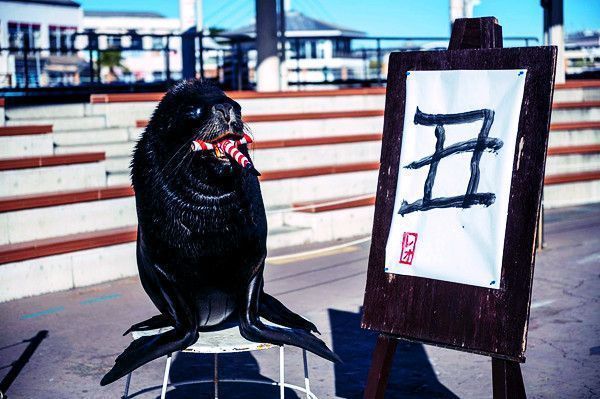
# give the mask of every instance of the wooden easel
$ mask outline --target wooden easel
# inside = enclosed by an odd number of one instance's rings
[[[459,19],[454,22],[448,50],[503,48],[502,28],[494,17],[484,17],[486,18]],[[364,394],[364,399],[379,399],[384,397],[388,379],[399,338],[385,334],[379,334],[373,354],[371,365]],[[492,357],[493,399],[517,399],[526,398],[526,394],[519,362],[500,358]]]

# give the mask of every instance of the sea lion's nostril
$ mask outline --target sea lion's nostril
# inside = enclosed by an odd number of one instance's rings
[[[230,110],[233,108],[228,104],[218,104],[214,106],[214,112],[219,114],[223,117],[226,122],[230,122]]]

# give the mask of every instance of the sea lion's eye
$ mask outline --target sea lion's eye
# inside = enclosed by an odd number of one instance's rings
[[[190,119],[198,119],[202,117],[203,111],[202,107],[198,106],[193,106],[195,107],[190,107],[189,112],[188,110],[187,114]]]

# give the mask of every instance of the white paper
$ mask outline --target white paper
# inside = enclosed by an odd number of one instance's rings
[[[405,115],[396,199],[390,232],[387,243],[385,270],[390,273],[422,277],[496,289],[500,288],[501,269],[508,205],[519,116],[523,95],[526,70],[453,70],[449,71],[412,71],[407,73]],[[430,174],[431,165],[437,158],[420,163],[414,162],[433,155],[437,144],[440,156],[435,176]],[[487,138],[479,137],[485,120],[489,126]],[[425,186],[429,175],[431,183],[430,196],[426,195]],[[462,150],[448,155],[444,151],[451,151],[459,143]],[[479,168],[479,181],[476,185],[476,166],[472,174],[472,163]],[[481,148],[479,163],[472,158]],[[464,198],[470,185],[472,194]]]

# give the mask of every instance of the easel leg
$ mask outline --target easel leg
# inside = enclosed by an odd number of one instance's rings
[[[364,399],[380,399],[384,398],[385,391],[387,383],[398,341],[397,339],[381,334],[377,337],[377,342],[373,353],[371,365],[367,379],[367,383],[364,394]]]
[[[526,394],[521,371],[519,362],[517,362],[500,359],[492,357],[492,368],[493,390],[493,399],[526,399]]]

